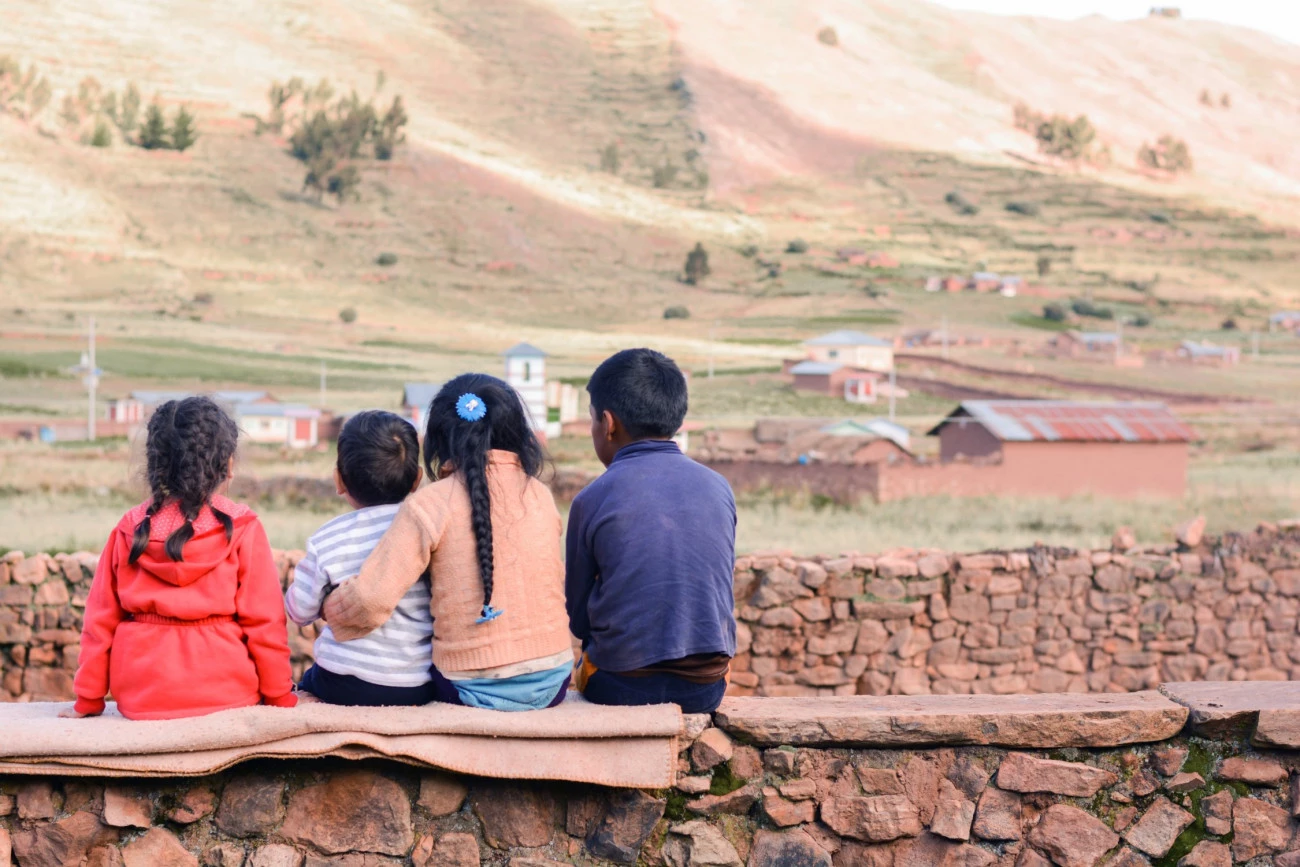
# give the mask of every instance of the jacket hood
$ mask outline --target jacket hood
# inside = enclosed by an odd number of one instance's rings
[[[183,545],[181,561],[173,561],[165,551],[165,540],[185,522],[175,502],[169,502],[151,518],[150,542],[135,564],[138,568],[167,583],[180,587],[193,584],[211,572],[230,557],[245,529],[257,517],[248,508],[221,498],[213,498],[213,505],[232,517],[234,528],[231,538],[227,539],[225,528],[208,507],[204,507],[194,524],[195,534]],[[143,504],[125,515],[118,529],[124,534],[126,548],[129,552],[135,530],[147,513],[148,504]]]

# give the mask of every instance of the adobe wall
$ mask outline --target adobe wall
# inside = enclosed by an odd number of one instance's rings
[[[803,709],[751,707],[684,719],[675,786],[651,791],[459,776],[382,761],[258,761],[201,779],[128,780],[56,777],[0,777],[0,866],[205,867],[550,867],[621,864],[709,867],[1092,867],[1300,865],[1300,792],[1294,719],[1284,726],[1285,745],[1267,737],[1262,712],[1202,725],[1181,706],[1152,695],[1139,710],[1092,711],[1086,736],[1063,705],[1041,726],[1005,698],[936,728],[919,721],[930,708],[899,709],[917,746],[865,745],[851,726],[836,739],[825,734],[841,716],[825,702],[803,703]],[[981,743],[980,729],[1002,735],[1019,730],[1026,742]]]
[[[977,554],[903,550],[875,556],[814,557],[748,556],[737,559],[735,584],[739,645],[732,676],[732,694],[787,696],[866,694],[1105,692],[1142,690],[1164,681],[1219,680],[1300,680],[1300,524],[1281,529],[1266,525],[1254,531],[1217,538],[1185,537],[1196,544],[1128,551],[1047,549]],[[69,700],[82,616],[95,554],[24,557],[13,552],[0,560],[0,700]],[[309,663],[314,627],[289,630],[297,672]],[[286,585],[297,553],[277,554]]]

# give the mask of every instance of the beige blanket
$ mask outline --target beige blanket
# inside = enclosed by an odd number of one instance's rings
[[[437,704],[416,708],[351,708],[309,703],[293,709],[251,707],[182,720],[132,721],[120,717],[112,703],[103,717],[69,720],[56,717],[64,703],[0,704],[0,774],[49,774],[65,776],[189,776],[209,774],[253,758],[304,758],[335,756],[353,759],[380,757],[467,774],[504,778],[562,780],[641,788],[664,788],[674,784],[681,714],[676,705],[618,708],[593,705],[575,696],[554,709],[507,713]]]

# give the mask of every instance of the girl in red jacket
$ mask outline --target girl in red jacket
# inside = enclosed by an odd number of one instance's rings
[[[147,475],[153,498],[128,512],[113,531],[101,555],[86,606],[78,670],[75,677],[76,706],[60,715],[77,718],[102,713],[109,692],[124,717],[141,720],[183,718],[262,703],[283,707],[294,706],[285,614],[279,580],[264,529],[254,512],[221,496],[230,478],[239,432],[233,420],[209,398],[194,397],[162,403],[148,422]]]

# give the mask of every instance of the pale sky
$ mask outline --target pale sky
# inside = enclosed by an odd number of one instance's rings
[[[1176,6],[1182,9],[1184,17],[1217,21],[1248,27],[1279,37],[1300,45],[1300,0],[1177,0],[1165,0],[1161,2],[1137,2],[1133,0],[932,0],[940,5],[961,9],[968,9],[997,14],[1032,15],[1065,19],[1073,19],[1097,13],[1118,20],[1145,17],[1151,6],[1160,5]]]

